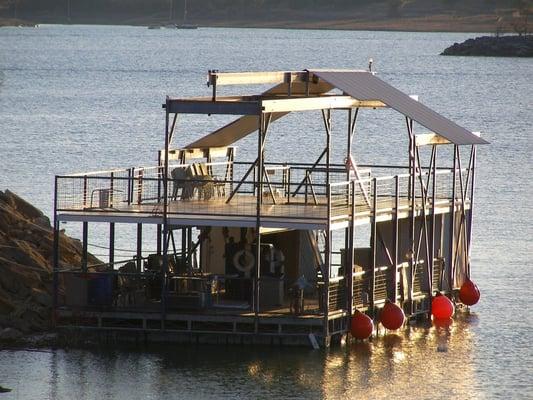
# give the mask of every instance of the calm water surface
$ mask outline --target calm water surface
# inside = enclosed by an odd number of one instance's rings
[[[373,57],[379,76],[470,129],[483,132],[492,145],[479,148],[472,269],[474,278],[482,290],[482,302],[447,329],[412,327],[401,334],[381,337],[372,342],[317,352],[305,349],[185,347],[138,349],[49,350],[37,352],[0,350],[0,384],[14,389],[4,399],[78,399],[239,398],[436,398],[533,398],[532,318],[530,308],[532,273],[532,227],[533,59],[516,59],[441,57],[437,54],[449,44],[466,39],[465,34],[217,29],[201,29],[194,31],[152,30],[133,27],[43,26],[37,29],[0,28],[0,191],[9,187],[51,215],[54,174],[154,164],[157,150],[163,146],[164,119],[161,107],[165,95],[210,95],[204,84],[206,70],[277,70],[311,68],[365,68],[369,57]],[[403,119],[389,111],[377,113],[365,110],[359,120],[355,153],[361,162],[405,162]],[[266,154],[272,157],[290,148],[293,161],[309,160],[319,155],[324,138],[317,115],[301,114],[275,124]],[[184,145],[221,123],[218,119],[182,118],[175,145]],[[334,113],[334,137],[338,137],[336,154],[342,154],[345,126]],[[249,138],[239,143],[240,159],[250,159],[256,140]],[[120,237],[124,248],[132,242],[131,232],[124,228]],[[65,225],[68,233],[78,235],[78,226]],[[104,244],[104,240],[93,234],[92,244]]]

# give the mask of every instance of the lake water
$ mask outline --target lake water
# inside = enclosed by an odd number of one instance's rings
[[[472,275],[482,291],[481,302],[446,330],[413,326],[400,334],[377,338],[371,342],[322,351],[304,349],[174,346],[169,349],[151,348],[22,351],[0,350],[0,385],[14,389],[5,399],[49,399],[264,398],[407,398],[438,399],[533,398],[533,318],[530,311],[532,273],[532,225],[533,59],[441,57],[440,50],[471,35],[463,34],[228,29],[150,30],[140,27],[78,26],[42,26],[38,29],[0,28],[0,190],[11,189],[51,215],[53,203],[53,178],[55,174],[154,164],[157,150],[163,147],[164,117],[161,106],[166,96],[210,95],[205,83],[206,70],[288,70],[310,68],[366,68],[370,56],[380,77],[472,130],[482,132],[492,145],[479,148],[472,262]],[[355,152],[360,162],[405,162],[407,151],[399,151],[405,140],[404,122],[397,114],[364,110],[359,120]],[[304,114],[275,125],[268,150],[268,157],[290,150],[293,162],[317,157],[324,139],[317,115]],[[188,117],[178,128],[176,146],[185,145],[221,122],[213,117],[207,121]],[[251,159],[256,140],[249,138],[238,144],[240,159]],[[334,129],[340,141],[345,130],[343,123],[334,113]],[[125,247],[132,237],[126,228],[120,237]],[[78,235],[78,227],[66,225],[67,233]],[[91,243],[105,243],[96,234]]]

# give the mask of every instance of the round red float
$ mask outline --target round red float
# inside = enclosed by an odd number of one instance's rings
[[[385,328],[391,330],[396,330],[400,328],[403,324],[405,320],[405,315],[402,309],[397,305],[387,300],[380,314],[380,321]]]
[[[353,316],[352,315],[350,330],[351,335],[357,339],[366,339],[370,337],[373,331],[374,326],[372,319],[365,314],[360,312],[361,311],[356,310]]]
[[[480,292],[476,284],[469,279],[467,279],[463,284],[460,289],[459,296],[460,301],[464,304],[468,306],[474,305],[479,301],[480,297]]]
[[[449,298],[445,296],[440,293],[436,293],[438,294],[433,298],[432,303],[432,314],[435,319],[448,319],[452,317],[454,313],[455,309],[453,302]]]

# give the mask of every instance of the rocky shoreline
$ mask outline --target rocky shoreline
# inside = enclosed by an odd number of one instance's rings
[[[511,36],[488,36],[478,37],[474,39],[469,39],[462,43],[456,43],[443,51],[440,55],[465,56],[483,56],[506,57],[533,57],[533,35],[515,35]]]
[[[50,336],[42,334],[52,330],[53,285],[53,255],[54,233],[49,218],[29,203],[7,189],[5,192],[0,191],[0,342],[21,342],[33,344],[50,341]],[[81,241],[68,237],[61,231],[59,244],[61,257],[59,263],[61,269],[73,268],[81,263],[82,248]],[[89,255],[89,264],[95,264],[100,261]]]

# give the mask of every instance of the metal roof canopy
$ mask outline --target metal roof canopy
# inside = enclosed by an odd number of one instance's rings
[[[186,148],[199,148],[228,146],[258,129],[257,116],[263,113],[271,113],[273,122],[293,111],[330,108],[389,107],[429,129],[451,143],[458,145],[487,144],[485,140],[443,116],[368,72],[355,70],[307,70],[303,71],[226,73],[210,72],[208,78],[208,85],[231,85],[277,83],[277,85],[258,96],[248,97],[227,97],[207,99],[169,99],[169,113],[204,113],[239,114],[244,116],[184,147]],[[325,94],[335,88],[341,90],[345,96],[330,96]]]
[[[370,72],[346,71],[313,71],[314,75],[327,82],[356,99],[361,100],[377,100],[381,101],[390,107],[457,145],[480,144],[487,144],[488,142],[464,128],[419,102],[375,76]]]

